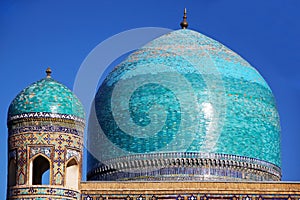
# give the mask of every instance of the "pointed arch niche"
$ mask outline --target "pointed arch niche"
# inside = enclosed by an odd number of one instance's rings
[[[77,160],[73,157],[67,162],[66,167],[66,176],[65,174],[66,180],[66,187],[74,189],[78,189],[79,179],[79,166]]]
[[[17,174],[16,160],[15,158],[11,158],[9,161],[8,176],[9,176],[8,181],[8,186],[15,186],[16,184],[16,172]]]
[[[50,171],[50,162],[48,158],[41,154],[39,154],[33,158],[30,163],[30,171],[29,184],[32,185],[50,185],[50,173],[48,173],[46,172]],[[48,174],[48,177],[43,176],[46,174]]]

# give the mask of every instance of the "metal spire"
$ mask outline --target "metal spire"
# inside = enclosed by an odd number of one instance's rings
[[[186,15],[187,11],[186,13],[186,9],[185,7],[184,12],[183,21],[180,23],[180,27],[181,25],[182,29],[186,29],[188,26],[188,22],[186,21],[187,17]]]
[[[47,78],[51,78],[51,75],[52,71],[50,67],[49,66],[46,70]]]

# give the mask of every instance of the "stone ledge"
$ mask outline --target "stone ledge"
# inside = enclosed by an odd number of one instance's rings
[[[249,182],[81,182],[81,193],[84,194],[138,194],[142,193],[147,194],[147,193],[156,194],[173,194],[188,193],[195,194],[199,193],[226,194],[292,194],[300,194],[300,182],[295,183],[283,182]]]

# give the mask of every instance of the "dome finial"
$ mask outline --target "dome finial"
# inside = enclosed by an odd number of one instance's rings
[[[187,11],[186,13],[186,9],[185,7],[184,12],[183,21],[180,23],[180,27],[181,25],[182,29],[186,29],[188,26],[188,22],[186,21],[187,17],[186,15]]]
[[[51,78],[51,75],[52,71],[50,67],[49,66],[46,70],[47,78]]]

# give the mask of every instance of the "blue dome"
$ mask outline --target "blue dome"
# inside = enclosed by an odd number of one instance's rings
[[[200,154],[205,157],[220,155],[238,159],[249,159],[250,163],[255,161],[269,163],[277,167],[281,166],[280,151],[280,129],[279,118],[272,91],[262,77],[251,65],[238,55],[220,43],[210,38],[192,30],[182,29],[164,35],[152,41],[132,54],[109,74],[100,87],[95,98],[95,111],[89,125],[89,142],[90,160],[88,165],[92,170],[96,162],[105,163],[110,163],[115,159],[128,156],[147,155],[186,153]],[[95,122],[99,128],[95,127]]]
[[[18,115],[28,113],[51,113],[67,115],[72,115],[84,119],[85,116],[83,107],[81,103],[78,98],[74,95],[72,91],[65,86],[51,78],[47,77],[36,82],[22,90],[15,98],[10,105],[8,113],[8,118]]]

